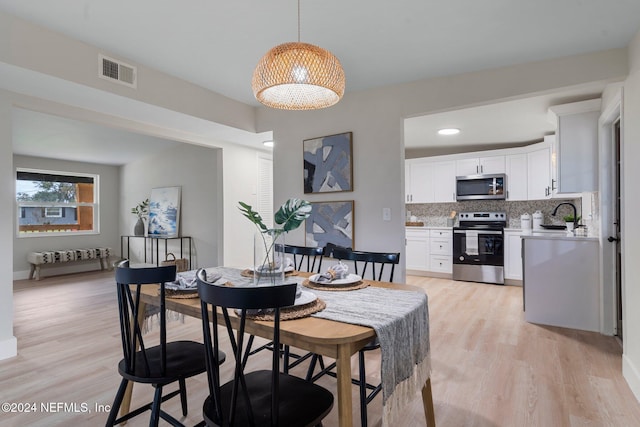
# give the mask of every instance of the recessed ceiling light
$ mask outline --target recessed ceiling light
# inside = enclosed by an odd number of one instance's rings
[[[268,141],[263,141],[263,145],[267,147],[273,147],[274,145],[274,141],[270,140]]]
[[[454,135],[460,133],[460,129],[454,128],[446,128],[438,130],[438,134],[443,135]]]

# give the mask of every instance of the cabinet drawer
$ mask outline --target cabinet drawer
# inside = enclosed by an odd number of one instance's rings
[[[434,229],[430,230],[430,237],[433,238],[439,238],[448,239],[452,237],[452,231],[450,230],[432,230]]]
[[[405,232],[407,237],[425,238],[429,237],[429,230],[422,228],[405,228]]]
[[[430,253],[436,255],[444,255],[451,256],[451,244],[450,240],[440,239],[433,239],[433,237],[430,241]]]
[[[447,273],[452,273],[452,260],[450,256],[446,256],[432,255],[430,258],[430,271],[436,272]]]

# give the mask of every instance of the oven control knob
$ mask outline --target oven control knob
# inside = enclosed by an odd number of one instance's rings
[[[465,257],[464,259],[464,256],[460,256],[459,259],[460,261],[464,261]]]

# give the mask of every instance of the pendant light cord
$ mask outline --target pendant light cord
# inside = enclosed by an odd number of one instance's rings
[[[300,42],[300,0],[298,0],[298,42]]]

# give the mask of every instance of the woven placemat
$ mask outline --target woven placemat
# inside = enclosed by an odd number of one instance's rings
[[[246,269],[241,272],[241,276],[246,277],[253,278],[254,276],[254,274],[253,270],[249,269]],[[299,274],[299,272],[295,270],[292,271],[286,272],[285,271],[285,276],[294,276]],[[267,277],[269,276],[264,276]]]
[[[198,298],[199,296],[197,290],[189,291],[183,291],[177,290],[165,289],[165,295],[167,298],[182,299]],[[160,289],[158,289],[158,295],[160,295]]]
[[[326,291],[349,291],[361,289],[365,288],[369,286],[368,282],[364,281],[364,280],[353,283],[354,284],[336,286],[335,284],[330,286],[311,282],[306,278],[302,283],[302,285],[310,289]]]
[[[307,304],[303,305],[284,308],[280,309],[280,320],[291,320],[309,316],[326,308],[326,303],[318,297],[316,300]],[[265,321],[274,321],[274,313],[260,313],[258,314],[247,314],[247,318],[254,320]]]

